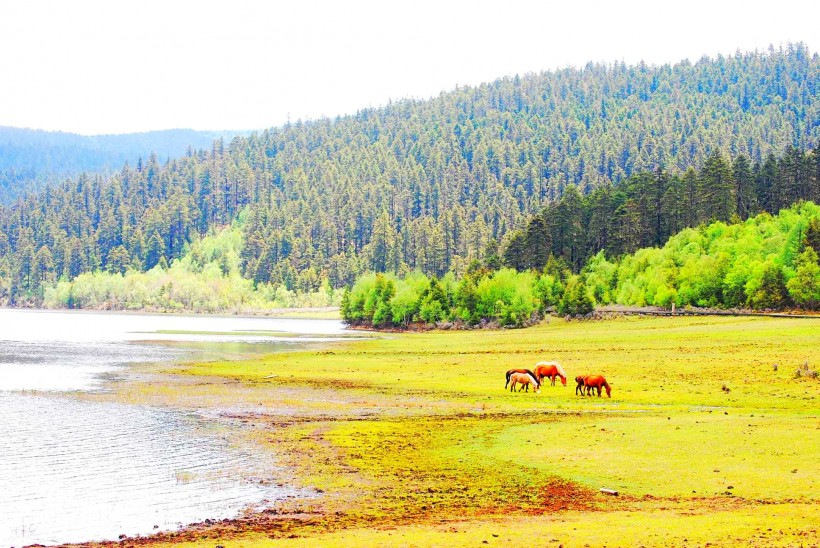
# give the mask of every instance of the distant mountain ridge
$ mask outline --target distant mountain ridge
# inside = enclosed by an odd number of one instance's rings
[[[230,140],[233,136],[249,133],[241,131],[200,131],[188,129],[174,129],[124,134],[106,134],[87,136],[72,133],[0,126],[0,170],[13,169],[21,171],[33,168],[41,172],[76,173],[83,171],[95,172],[104,168],[119,169],[126,162],[135,163],[139,157],[145,158],[153,152],[162,160],[181,156],[187,152],[188,147],[195,149],[210,149],[214,140],[221,138]]]
[[[229,140],[243,131],[198,131],[187,129],[176,129],[136,133],[87,136],[69,133],[0,126],[0,203],[12,201],[22,191],[35,189],[54,182],[83,173],[109,173],[122,167],[126,162],[135,165],[141,157],[144,161],[153,153],[162,160],[183,156],[189,149],[210,149],[214,140],[222,138]]]

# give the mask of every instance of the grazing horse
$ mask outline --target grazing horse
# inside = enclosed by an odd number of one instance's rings
[[[560,377],[563,385],[566,386],[566,373],[558,362],[538,362],[533,372],[540,383],[546,377],[550,378],[552,387],[555,383],[556,377]]]
[[[576,394],[578,393],[578,389],[581,388],[581,395],[583,395],[583,389],[586,388],[586,394],[587,396],[591,395],[593,391],[597,389],[598,396],[601,397],[603,387],[606,390],[607,396],[611,398],[611,387],[603,376],[599,375],[588,375],[586,376],[580,376],[575,378],[578,385],[576,388]]]
[[[575,391],[576,396],[577,395],[584,395],[584,391],[585,387],[584,378],[585,380],[586,376],[577,376],[576,375],[575,380],[577,384]]]
[[[511,376],[515,373],[528,374],[532,376],[537,379],[532,370],[526,369],[518,368],[520,369],[511,369],[506,372],[506,379],[505,390],[510,382]]]
[[[527,392],[531,383],[534,388],[534,393],[539,393],[540,384],[534,375],[530,372],[522,373],[518,372],[514,372],[510,374],[508,381],[510,384],[510,390],[515,391],[517,384],[521,384],[522,386],[520,390],[525,388]]]

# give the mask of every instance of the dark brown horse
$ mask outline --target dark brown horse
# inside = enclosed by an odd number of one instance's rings
[[[584,395],[585,386],[584,384],[584,380],[586,376],[577,376],[576,375],[575,380],[577,384],[575,391],[576,396],[577,395]]]

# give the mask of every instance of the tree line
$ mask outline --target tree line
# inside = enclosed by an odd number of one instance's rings
[[[739,308],[774,310],[789,308],[820,309],[820,207],[812,202],[802,202],[773,216],[765,212],[745,221],[728,224],[721,221],[685,229],[671,238],[661,247],[650,247],[610,260],[602,250],[587,261],[579,273],[573,273],[566,262],[550,254],[541,269],[532,268],[520,271],[505,266],[494,270],[476,261],[461,277],[449,272],[441,278],[429,277],[418,271],[400,277],[390,273],[371,273],[361,276],[342,297],[341,314],[349,324],[380,328],[407,327],[415,324],[444,327],[450,324],[472,326],[484,324],[519,327],[539,320],[548,312],[574,316],[588,315],[599,305],[617,304],[633,306]]]
[[[0,208],[0,302],[21,305],[42,303],[44,288],[87,272],[147,271],[181,258],[194,240],[246,213],[240,269],[255,284],[282,284],[289,290],[313,292],[325,282],[340,289],[367,271],[420,272],[441,278],[449,270],[462,275],[473,261],[505,254],[509,236],[548,203],[558,203],[569,221],[549,244],[576,270],[591,252],[578,234],[582,196],[599,196],[603,214],[589,218],[603,223],[612,213],[619,222],[596,228],[601,247],[615,253],[658,242],[689,222],[688,195],[663,192],[663,199],[676,202],[681,220],[651,219],[651,204],[634,190],[634,199],[621,202],[621,185],[654,185],[655,173],[668,177],[670,186],[678,189],[690,166],[702,171],[717,150],[765,169],[773,155],[805,151],[819,143],[820,58],[799,44],[777,49],[661,66],[602,64],[502,79],[478,86],[460,88],[428,101],[405,100],[345,117],[295,123],[223,142],[164,161],[153,154],[108,176],[83,174],[18,197],[14,203]],[[719,218],[733,207],[743,216],[750,205],[721,203],[727,179],[720,170],[712,178],[717,196],[704,200],[696,219]],[[774,195],[771,207],[794,196]],[[509,264],[525,267],[512,254]]]

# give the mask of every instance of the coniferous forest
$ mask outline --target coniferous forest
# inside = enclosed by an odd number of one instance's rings
[[[728,227],[764,212],[773,215],[799,201],[820,201],[820,57],[800,45],[660,66],[605,64],[506,78],[476,87],[459,88],[431,100],[404,100],[346,117],[296,123],[232,139],[165,160],[152,153],[107,175],[85,173],[14,196],[14,202],[0,208],[0,301],[14,305],[74,305],[70,286],[81,275],[133,276],[156,269],[171,271],[175,261],[188,261],[202,239],[232,225],[240,235],[235,262],[223,260],[224,274],[245,279],[252,289],[330,295],[369,272],[418,273],[427,278],[460,280],[478,269],[562,272],[563,285],[592,261],[615,260],[646,247],[660,247],[682,230],[719,221]],[[714,305],[756,305],[745,295],[736,302],[708,301]],[[789,280],[796,274],[796,263],[780,264]],[[17,174],[10,184],[26,184]]]

